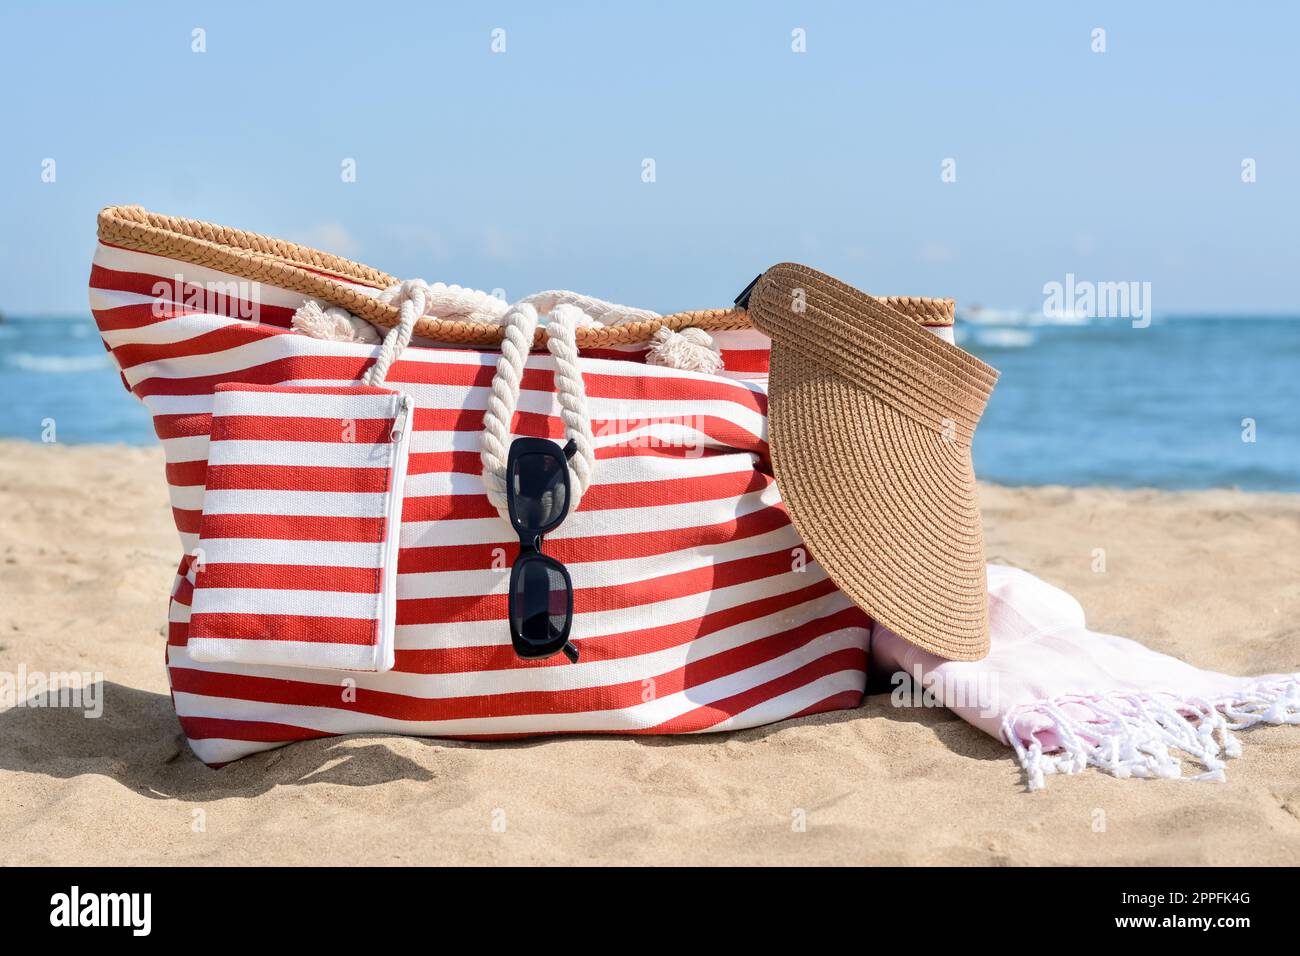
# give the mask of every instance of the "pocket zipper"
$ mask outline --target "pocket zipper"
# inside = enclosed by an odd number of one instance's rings
[[[390,671],[395,662],[395,628],[397,585],[397,570],[403,506],[403,490],[407,469],[412,428],[408,427],[415,406],[411,396],[402,394],[390,434],[392,449],[391,479],[385,511],[385,536],[381,585],[382,589],[375,668],[379,672]]]

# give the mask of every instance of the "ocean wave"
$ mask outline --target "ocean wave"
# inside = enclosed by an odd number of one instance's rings
[[[64,374],[91,371],[107,367],[111,364],[107,353],[100,355],[42,355],[20,352],[5,356],[5,365],[24,371],[49,374]]]

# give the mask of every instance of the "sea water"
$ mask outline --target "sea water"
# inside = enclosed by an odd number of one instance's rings
[[[1097,320],[1060,323],[960,324],[957,342],[999,370],[1001,375],[973,443],[976,472],[981,479],[1006,484],[1062,484],[1177,489],[1236,487],[1246,490],[1300,491],[1300,318],[1158,317],[1144,328],[1125,320]]]
[[[958,343],[1001,370],[1001,377],[974,441],[975,469],[982,480],[1015,485],[1067,484],[1181,489],[1235,486],[1247,490],[1300,491],[1300,318],[1157,317],[1144,329],[1122,320],[1037,322],[1007,314],[990,319],[986,314],[981,321],[958,323]],[[125,388],[89,317],[27,319],[8,317],[0,323],[0,436],[38,441],[52,436],[62,443],[156,443],[149,416]]]

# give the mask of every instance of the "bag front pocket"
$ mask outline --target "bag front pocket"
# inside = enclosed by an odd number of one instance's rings
[[[307,387],[224,384],[216,387],[188,646],[193,660],[381,672],[393,667],[398,548],[404,483],[415,407],[411,397],[389,389],[365,386]]]

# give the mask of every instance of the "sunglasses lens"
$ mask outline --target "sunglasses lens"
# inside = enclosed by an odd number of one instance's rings
[[[563,459],[556,454],[531,453],[516,456],[510,478],[514,498],[515,520],[522,530],[536,532],[549,528],[564,515],[567,505],[567,467]]]
[[[514,632],[527,644],[552,653],[559,648],[554,646],[567,635],[569,610],[569,583],[560,568],[549,561],[529,560],[519,566],[513,582],[514,592],[511,596],[510,610]]]

